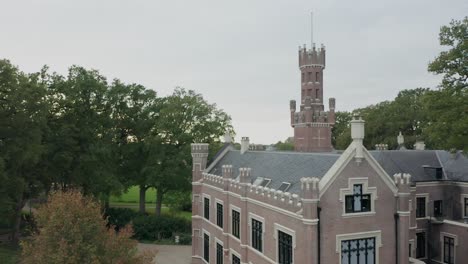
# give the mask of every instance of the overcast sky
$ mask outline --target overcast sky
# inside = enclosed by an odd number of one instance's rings
[[[365,0],[343,1],[330,0],[316,1],[258,1],[254,0],[216,1],[149,1],[84,0],[68,1],[62,0],[12,1],[0,0],[0,58],[6,58],[26,72],[38,71],[45,63],[54,71],[64,74],[70,65],[75,64],[98,70],[109,79],[118,78],[125,82],[142,84],[163,96],[169,94],[176,85],[195,90],[231,115],[238,140],[243,136],[249,136],[254,143],[273,143],[291,136],[293,132],[289,124],[289,101],[300,97],[300,76],[298,66],[298,46],[310,42],[310,11],[314,10],[314,42],[325,44],[327,51],[327,65],[324,75],[324,98],[335,97],[337,110],[350,110],[394,98],[400,90],[421,87],[436,87],[441,78],[427,73],[427,65],[442,49],[438,43],[439,26],[448,24],[451,19],[460,19],[468,13],[468,1],[448,0],[395,0],[385,1]]]

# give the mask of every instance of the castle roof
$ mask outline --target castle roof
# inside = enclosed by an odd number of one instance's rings
[[[278,151],[279,152],[261,151],[248,151],[242,154],[237,150],[224,146],[221,152],[225,152],[225,155],[217,155],[218,160],[214,160],[208,169],[208,173],[222,176],[222,165],[233,165],[233,178],[237,178],[238,174],[239,168],[248,167],[252,169],[251,174],[254,183],[259,178],[266,178],[271,180],[268,188],[278,189],[284,181],[292,184],[287,192],[299,194],[300,190],[300,179],[303,177],[315,177],[322,178],[332,166],[337,161],[341,154],[337,153],[313,153]],[[461,153],[457,153],[453,154],[446,151],[438,150],[385,150],[381,151],[369,151],[371,155],[375,158],[390,177],[396,173],[408,173],[412,175],[412,182],[418,182],[444,180],[468,182],[468,159]],[[442,178],[437,178],[437,170],[441,171]]]

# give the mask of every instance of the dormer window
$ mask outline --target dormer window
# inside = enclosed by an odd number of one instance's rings
[[[263,180],[259,185],[263,187],[269,187],[267,186],[271,183],[271,179],[267,178],[264,178]]]
[[[289,188],[291,185],[291,183],[287,182],[283,182],[279,188],[277,189],[283,192],[286,192]]]
[[[425,173],[431,177],[435,178],[437,180],[442,180],[443,178],[443,172],[442,167],[434,167],[426,165],[424,165],[423,168]]]
[[[353,187],[353,194],[351,195],[346,195],[345,198],[345,207],[346,213],[351,213],[370,212],[371,210],[371,195],[369,194],[364,194],[363,192],[363,188],[362,184],[354,184]]]

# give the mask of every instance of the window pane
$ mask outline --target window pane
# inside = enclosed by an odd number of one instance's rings
[[[232,233],[235,237],[240,238],[240,213],[234,210],[232,210]]]
[[[263,242],[262,239],[263,231],[262,222],[252,219],[252,246],[253,248],[258,250],[258,251],[262,252],[262,246]]]
[[[468,217],[468,198],[466,198],[464,199],[465,209],[465,217]]]
[[[216,264],[223,264],[223,246],[218,243],[217,242],[216,258]]]
[[[204,217],[209,220],[209,208],[210,202],[209,198],[204,198]]]
[[[218,203],[217,204],[217,225],[222,228],[223,226],[223,205]]]
[[[232,255],[232,264],[240,264],[240,260],[236,255]]]
[[[204,258],[208,263],[209,261],[209,241],[210,239],[208,235],[206,234],[204,234]]]
[[[279,231],[278,232],[278,254],[279,264],[291,264],[292,262],[292,236],[283,232]]]

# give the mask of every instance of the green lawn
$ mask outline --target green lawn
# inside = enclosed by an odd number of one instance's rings
[[[2,264],[14,264],[18,263],[19,250],[10,246],[0,244],[0,260]]]
[[[139,187],[137,186],[131,186],[127,192],[118,197],[116,196],[111,196],[110,201],[112,203],[138,203],[139,201]],[[146,191],[146,203],[154,204],[156,199],[156,190],[153,188],[151,188]]]

